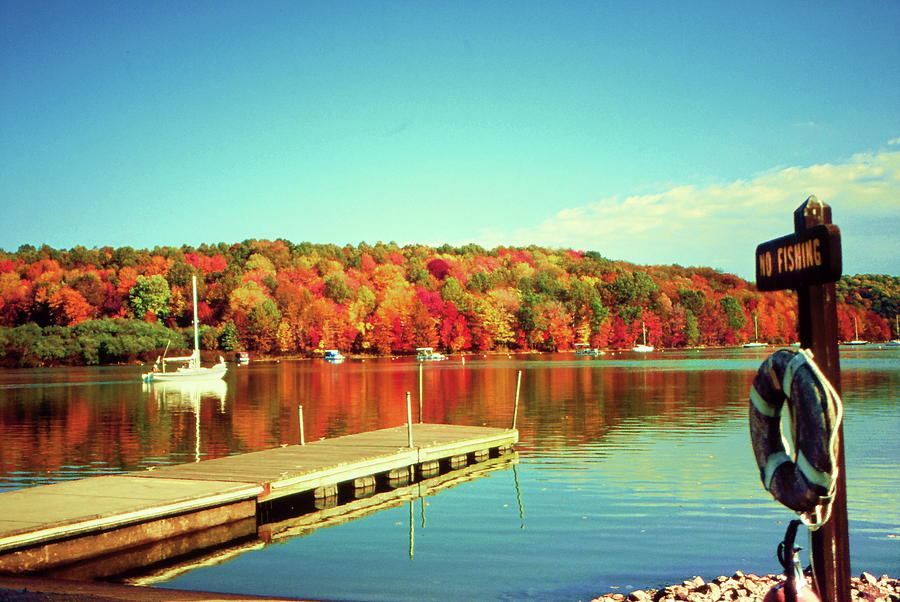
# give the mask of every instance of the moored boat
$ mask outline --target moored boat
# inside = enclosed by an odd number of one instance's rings
[[[588,344],[583,343],[575,344],[575,355],[596,356],[601,355],[605,355],[603,351],[595,348],[591,348]]]
[[[754,324],[754,328],[755,332],[754,341],[745,343],[741,346],[744,348],[755,348],[764,347],[768,346],[767,343],[759,342],[758,321],[757,314],[755,313],[753,314]]]
[[[642,353],[653,352],[655,349],[655,347],[647,344],[646,329],[644,322],[642,320],[642,328],[643,344],[637,344],[632,347],[632,351]]]
[[[219,362],[211,367],[205,367],[201,365],[199,346],[199,328],[197,316],[197,303],[196,278],[195,274],[192,278],[193,298],[193,318],[194,346],[192,355],[177,357],[165,357],[165,351],[162,357],[158,357],[151,371],[142,374],[142,380],[147,383],[160,382],[182,382],[213,379],[221,379],[227,371],[227,365],[223,357],[219,355]],[[174,370],[166,370],[167,363],[180,363],[183,364]]]
[[[331,363],[339,363],[343,362],[346,358],[339,350],[335,350],[326,350],[324,353],[324,360]]]
[[[859,339],[858,326],[858,321],[856,317],[854,317],[855,337],[853,340],[841,343],[848,346],[860,346],[867,345],[869,341]]]
[[[435,351],[432,347],[422,347],[416,349],[417,354],[416,359],[420,361],[437,361],[446,359],[445,355]]]

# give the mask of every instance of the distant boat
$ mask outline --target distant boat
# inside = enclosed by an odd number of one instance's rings
[[[416,349],[417,354],[416,359],[420,361],[438,361],[446,359],[445,355],[435,351],[432,347],[422,347]]]
[[[235,352],[234,357],[234,362],[238,364],[246,364],[250,362],[250,357],[248,352]]]
[[[147,383],[160,382],[189,382],[193,381],[223,378],[227,370],[227,365],[220,355],[218,363],[211,367],[202,367],[199,348],[199,328],[197,314],[196,276],[192,275],[193,301],[193,317],[194,347],[192,355],[179,357],[165,357],[165,351],[162,357],[158,357],[151,372],[142,373],[142,380]],[[166,371],[166,363],[181,362],[181,366],[172,371]]]
[[[575,355],[596,356],[605,354],[602,350],[591,348],[588,344],[580,343],[575,345]]]
[[[753,315],[754,320],[754,324],[755,334],[754,341],[743,344],[743,348],[756,348],[769,346],[765,343],[759,342],[758,327],[758,320],[756,312]]]
[[[900,316],[895,315],[895,331],[899,337],[900,337]],[[898,338],[895,338],[885,343],[886,346],[900,346],[900,338]]]
[[[861,340],[859,339],[858,328],[858,322],[856,317],[854,315],[855,337],[853,340],[844,342],[843,345],[854,346],[860,346],[867,345],[869,341]]]
[[[638,344],[632,347],[632,351],[641,353],[652,352],[656,349],[651,345],[647,345],[646,330],[644,322],[642,320],[642,326],[643,344]]]
[[[339,350],[326,350],[324,353],[324,360],[331,363],[339,363],[343,362],[347,358],[341,354]]]

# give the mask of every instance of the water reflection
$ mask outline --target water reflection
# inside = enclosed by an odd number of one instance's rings
[[[418,501],[420,517],[420,538],[427,527],[426,513],[427,499],[443,491],[484,477],[493,472],[515,467],[517,456],[513,453],[394,489],[383,490],[364,497],[316,511],[296,513],[290,510],[291,504],[282,504],[288,507],[288,512],[263,508],[260,516],[265,519],[256,529],[253,537],[243,537],[235,544],[202,549],[198,552],[167,562],[161,562],[151,567],[134,562],[124,570],[121,566],[116,569],[126,575],[115,580],[138,585],[146,585],[169,581],[203,567],[217,565],[250,552],[262,550],[273,544],[284,544],[293,539],[307,537],[320,529],[342,525],[382,511],[406,505],[408,509],[408,539],[407,552],[410,559],[415,558],[416,527],[415,506]],[[68,568],[54,573],[55,577],[72,578],[74,569],[82,577],[92,575],[79,566],[72,569]],[[115,574],[105,571],[107,579]],[[90,567],[97,574],[98,567]],[[160,546],[169,545],[161,541]]]
[[[444,509],[428,516],[428,530],[415,540],[415,559],[389,557],[397,522],[408,522],[408,508],[395,508],[263,550],[264,563],[249,554],[221,569],[203,569],[179,578],[173,587],[226,587],[233,592],[376,599],[426,599],[453,592],[459,597],[583,598],[615,586],[647,587],[699,573],[713,577],[739,568],[759,572],[777,570],[771,552],[789,514],[762,491],[747,435],[747,396],[754,373],[770,351],[729,350],[574,358],[570,353],[454,358],[422,368],[422,418],[426,421],[506,427],[511,426],[518,370],[523,373],[517,425],[520,431],[519,466],[435,496]],[[406,421],[405,394],[412,392],[414,419],[418,421],[419,367],[416,361],[381,359],[330,365],[320,362],[254,363],[229,372],[219,391],[141,389],[138,367],[0,371],[0,487],[18,487],[100,473],[142,469],[155,464],[187,462],[299,442],[298,405],[303,404],[306,440],[397,426]],[[900,350],[841,350],[851,546],[855,570],[894,571],[900,513],[895,500],[900,484],[897,397],[900,386]],[[409,590],[392,589],[391,583],[410,583],[418,573],[466,575],[466,581],[422,582]],[[345,567],[348,550],[360,567],[351,584],[337,567]],[[510,550],[536,550],[525,555]]]
[[[214,403],[219,414],[225,415],[226,410],[225,401],[227,393],[227,383],[222,380],[203,380],[194,382],[168,382],[142,383],[142,388],[161,414],[168,414],[174,418],[181,414],[190,413],[193,417],[194,462],[198,462],[202,459],[201,444],[201,402],[205,399]],[[180,431],[177,426],[173,424],[173,431]]]
[[[13,487],[89,474],[141,469],[154,464],[189,461],[259,450],[299,442],[298,404],[304,405],[305,437],[311,440],[400,425],[405,422],[405,393],[412,392],[414,420],[507,427],[511,425],[518,369],[523,373],[518,425],[524,455],[593,444],[600,455],[615,453],[620,441],[633,440],[631,433],[651,428],[661,437],[696,437],[717,429],[732,411],[743,411],[752,376],[765,354],[680,352],[633,359],[624,355],[593,358],[541,354],[458,359],[428,365],[419,377],[419,365],[410,360],[349,361],[339,365],[310,362],[255,363],[231,372],[226,380],[197,383],[139,383],[140,367],[119,367],[0,371],[0,487]],[[855,408],[866,414],[898,391],[897,353],[846,359],[842,379],[852,422]],[[420,385],[422,393],[422,416],[418,415]],[[624,431],[625,438],[609,438]]]

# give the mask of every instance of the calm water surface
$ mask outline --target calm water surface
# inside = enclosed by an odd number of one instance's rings
[[[414,501],[266,546],[260,545],[189,572],[169,575],[160,586],[253,594],[363,600],[488,599],[587,600],[601,592],[667,585],[697,574],[710,578],[739,569],[760,574],[779,571],[773,552],[792,514],[771,499],[760,485],[747,434],[747,391],[756,369],[771,349],[614,355],[587,359],[568,354],[471,357],[426,365],[423,375],[423,420],[508,427],[512,422],[517,370],[524,371],[519,416],[518,463]],[[258,363],[231,369],[224,382],[187,389],[141,385],[138,366],[0,371],[0,490],[242,453],[299,441],[297,405],[304,405],[306,440],[404,424],[406,390],[418,396],[418,364],[407,359],[381,359],[332,365],[317,361]],[[841,352],[853,572],[900,573],[900,416],[900,350],[868,348]]]

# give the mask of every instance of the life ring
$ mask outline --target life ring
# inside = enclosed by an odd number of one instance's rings
[[[763,485],[777,501],[800,514],[808,525],[822,524],[826,521],[835,489],[837,474],[837,436],[842,416],[842,406],[839,396],[813,360],[811,351],[780,350],[770,356],[759,368],[750,391],[749,422],[752,445]],[[781,410],[787,400],[794,449],[794,459],[789,455],[790,445],[781,431]]]

